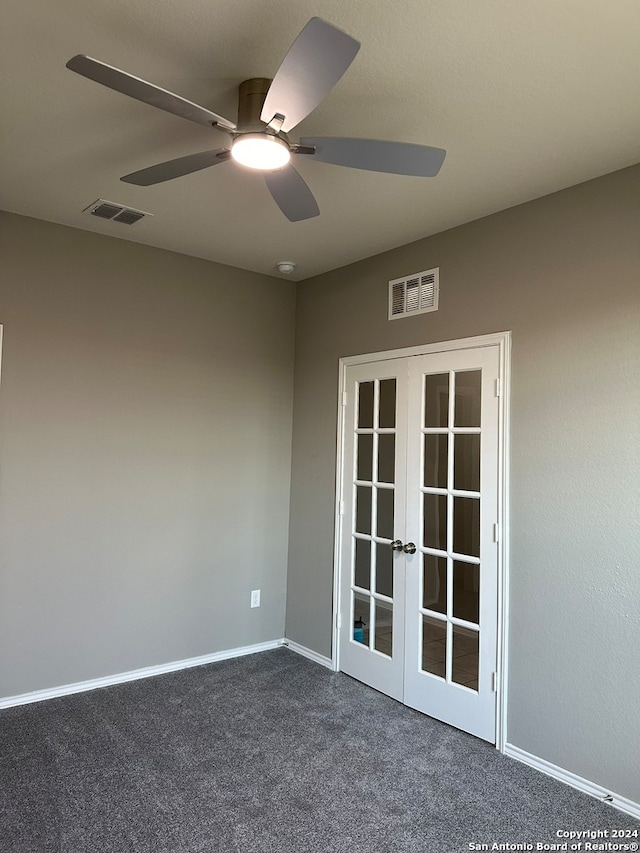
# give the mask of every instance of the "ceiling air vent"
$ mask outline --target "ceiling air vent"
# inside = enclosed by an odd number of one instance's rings
[[[389,282],[389,320],[438,310],[439,282],[439,267],[434,269],[413,274]]]
[[[148,216],[154,215],[101,199],[98,199],[83,211],[97,217],[131,225]]]

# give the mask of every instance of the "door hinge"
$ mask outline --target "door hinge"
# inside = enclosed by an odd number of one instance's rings
[[[343,392],[342,393],[342,401],[341,403],[342,407],[347,407],[348,395],[346,391],[345,391]]]
[[[497,684],[498,680],[497,676],[497,672],[494,671],[492,674],[492,691],[497,694]]]
[[[344,502],[345,501],[341,500],[339,502],[339,515],[342,516],[344,515]]]
[[[342,626],[342,624],[341,613],[339,612],[336,617],[336,626],[338,630],[340,630]]]
[[[500,530],[499,523],[495,522],[493,526],[493,541],[497,544],[500,540]]]
[[[501,395],[501,382],[499,378],[498,377],[495,381],[495,395],[498,399]]]

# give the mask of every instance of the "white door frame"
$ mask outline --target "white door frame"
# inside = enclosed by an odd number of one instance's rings
[[[333,624],[332,641],[332,670],[339,671],[339,632],[341,627],[338,623],[340,583],[342,570],[340,549],[342,520],[343,466],[345,431],[344,419],[346,370],[349,366],[378,361],[481,347],[499,346],[499,396],[498,523],[499,534],[498,551],[498,635],[496,733],[496,748],[501,752],[505,751],[507,740],[508,607],[509,549],[509,463],[511,332],[507,331],[461,339],[341,358],[339,362],[339,387],[338,402],[334,554]]]

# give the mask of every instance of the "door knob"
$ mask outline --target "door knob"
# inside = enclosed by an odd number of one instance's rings
[[[404,546],[401,540],[397,539],[392,542],[390,546],[393,551],[398,551],[398,552],[403,550]]]
[[[403,549],[406,554],[414,554],[416,551],[416,547],[415,543],[411,542],[409,542],[404,545]]]

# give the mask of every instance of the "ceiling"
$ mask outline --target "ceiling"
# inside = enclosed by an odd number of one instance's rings
[[[392,3],[365,0],[123,0],[4,0],[0,14],[1,75],[0,207],[10,211],[272,275],[278,260],[294,260],[297,281],[640,161],[640,4],[635,0],[617,0],[609,4],[585,0],[396,0]],[[272,77],[293,39],[312,16],[322,17],[357,38],[363,45],[353,64],[320,106],[291,135],[356,136],[422,143],[447,149],[448,156],[437,178],[413,178],[354,170],[298,158],[296,165],[317,198],[321,216],[297,223],[288,222],[275,205],[260,175],[230,163],[147,188],[121,183],[120,176],[175,157],[225,145],[229,137],[125,97],[65,69],[65,62],[81,52],[163,87],[235,121],[238,83],[250,77]],[[133,226],[100,220],[81,211],[99,197],[155,214]]]

